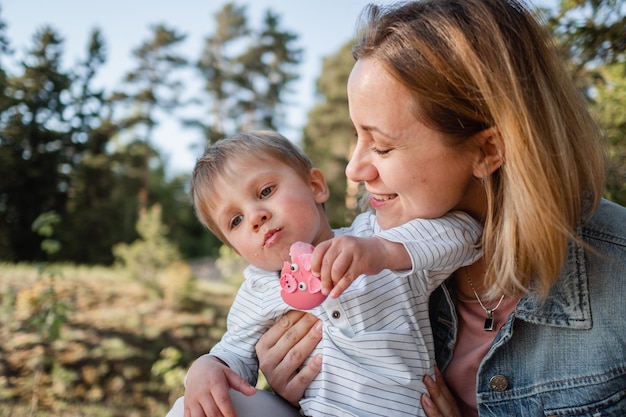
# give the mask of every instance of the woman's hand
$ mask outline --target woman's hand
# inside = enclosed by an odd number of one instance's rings
[[[423,394],[421,398],[421,404],[428,417],[462,417],[460,411],[452,394],[449,390],[439,369],[435,367],[436,382],[431,376],[427,375],[424,378],[424,382],[429,393],[429,395]]]
[[[306,388],[321,370],[321,355],[317,355],[305,366],[300,369],[304,362],[322,338],[322,328],[321,321],[313,315],[299,311],[290,311],[262,336],[256,346],[256,350],[259,360],[260,368],[274,392],[292,404],[297,406]]]

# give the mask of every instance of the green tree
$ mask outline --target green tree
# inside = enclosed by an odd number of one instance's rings
[[[599,123],[608,138],[609,150],[609,166],[605,196],[623,205],[626,204],[626,128],[622,114],[626,103],[624,92],[624,77],[626,73],[626,4],[624,0],[561,0],[554,15],[549,16],[548,23],[555,34],[564,53],[572,62],[572,75],[595,111]]]
[[[598,119],[606,134],[609,145],[609,153],[608,157],[609,165],[606,187],[606,197],[626,207],[626,114],[624,110],[626,106],[626,80],[624,76],[626,65],[622,63],[603,67],[598,70],[602,76],[598,81],[595,89],[596,93],[594,104]]]
[[[158,116],[166,117],[174,111],[180,105],[179,100],[183,85],[178,73],[187,66],[187,60],[177,50],[180,44],[185,40],[186,36],[167,26],[161,24],[151,27],[151,38],[143,43],[133,51],[133,55],[137,60],[137,67],[126,74],[125,80],[129,88],[127,92],[117,94],[116,98],[124,102],[130,109],[129,114],[121,121],[121,125],[126,129],[132,139],[142,141],[147,145],[142,148],[144,152],[140,173],[140,186],[138,194],[138,207],[140,212],[148,208],[149,200],[148,184],[151,160],[156,156],[153,152],[153,139],[154,129],[158,123]]]
[[[323,62],[321,74],[316,83],[316,91],[319,98],[317,103],[309,113],[303,136],[303,147],[305,151],[311,158],[316,166],[324,172],[330,189],[330,198],[325,207],[332,226],[337,227],[342,226],[351,221],[356,211],[355,199],[355,184],[350,184],[345,175],[345,168],[350,157],[355,132],[349,117],[346,84],[354,62],[351,52],[351,42],[347,42],[335,54],[325,58]],[[346,201],[347,196],[353,201]],[[352,188],[348,189],[349,184]]]
[[[10,218],[8,215],[8,198],[7,191],[9,174],[17,160],[15,153],[0,133],[0,259],[13,259],[13,250],[11,244],[11,232],[8,223]],[[12,103],[11,97],[7,95],[8,77],[5,68],[7,58],[11,56],[10,42],[6,36],[6,23],[0,18],[0,122],[3,126],[5,119],[3,115],[6,109],[11,107]]]
[[[167,239],[168,227],[162,223],[162,207],[157,204],[140,214],[136,227],[139,238],[130,244],[120,243],[114,246],[113,251],[115,256],[124,267],[128,269],[134,278],[140,281],[161,296],[161,289],[158,282],[158,278],[165,268],[180,259],[180,254],[175,246]]]
[[[43,254],[39,247],[41,237],[31,231],[29,227],[40,213],[53,210],[63,217],[66,211],[67,191],[70,185],[70,177],[80,145],[75,142],[64,114],[67,107],[67,98],[71,81],[70,75],[61,69],[62,39],[51,27],[44,27],[34,35],[34,45],[21,64],[23,71],[21,75],[7,77],[5,92],[7,100],[0,119],[0,145],[3,162],[0,172],[0,221],[8,236],[10,250],[0,254],[4,260],[28,260],[43,259]]]
[[[626,6],[624,0],[560,0],[555,15],[548,14],[548,22],[560,42],[566,46],[572,61],[578,68],[587,67],[601,63],[613,63],[623,61],[625,57],[626,45],[624,31],[626,24]]]
[[[58,232],[64,242],[60,257],[74,262],[90,264],[97,263],[106,264],[114,262],[110,247],[125,238],[130,239],[135,233],[124,235],[124,230],[119,227],[122,215],[120,206],[113,198],[113,192],[119,179],[114,176],[113,168],[114,160],[107,148],[120,128],[112,121],[112,107],[105,92],[92,86],[100,68],[106,62],[105,43],[100,31],[96,29],[91,33],[86,59],[74,66],[71,91],[72,118],[71,123],[75,142],[82,144],[81,153],[75,158],[77,167],[72,171],[66,215]],[[84,242],[90,242],[87,246]]]
[[[301,50],[295,44],[298,38],[294,33],[281,29],[279,16],[267,10],[261,27],[258,31],[249,27],[245,7],[227,3],[215,16],[216,29],[205,41],[201,56],[196,65],[201,79],[205,82],[201,97],[197,100],[208,108],[208,115],[200,119],[188,120],[186,124],[200,129],[209,142],[240,129],[265,128],[280,128],[282,121],[282,112],[289,86],[297,77],[295,69],[301,61]]]
[[[298,78],[296,68],[301,60],[302,50],[295,45],[299,37],[294,33],[280,28],[280,16],[267,9],[261,28],[253,37],[254,41],[243,54],[235,60],[240,63],[239,68],[245,69],[246,73],[241,74],[236,78],[242,90],[241,97],[237,106],[240,113],[247,116],[240,123],[243,129],[262,127],[277,129],[284,119],[281,105],[286,102],[285,93],[289,92],[289,85]]]

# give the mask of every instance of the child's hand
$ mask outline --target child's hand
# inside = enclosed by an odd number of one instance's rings
[[[411,268],[411,260],[403,245],[399,243],[392,242],[376,237],[361,238],[352,236],[339,236],[323,242],[316,246],[311,259],[311,266],[313,274],[321,278],[322,282],[322,293],[335,298],[348,288],[355,279],[361,274],[374,275],[387,268],[396,270]]]
[[[203,355],[194,362],[190,368],[187,377],[184,399],[184,417],[203,417],[210,416],[237,417],[230,399],[229,389],[233,389],[249,396],[255,393],[256,389],[248,384],[244,379],[233,371],[217,358],[209,355]]]

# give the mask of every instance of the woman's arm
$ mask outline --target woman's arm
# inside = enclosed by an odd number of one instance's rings
[[[322,328],[321,321],[311,314],[299,311],[290,311],[285,315],[261,337],[256,346],[256,350],[259,361],[259,366],[273,390],[279,395],[292,404],[297,406],[306,388],[321,370],[322,359],[320,355],[315,356],[306,366],[302,367],[306,358],[310,355],[322,337]]]

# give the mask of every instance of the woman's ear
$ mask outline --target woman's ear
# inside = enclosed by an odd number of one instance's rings
[[[330,192],[324,176],[320,170],[316,168],[312,168],[310,171],[310,183],[313,195],[316,203],[321,204],[326,202],[330,196]]]
[[[481,179],[489,176],[503,165],[505,152],[502,138],[498,129],[494,127],[492,128],[486,129],[476,134],[473,139],[480,153],[480,157],[476,161],[473,168],[473,172],[474,176]]]

